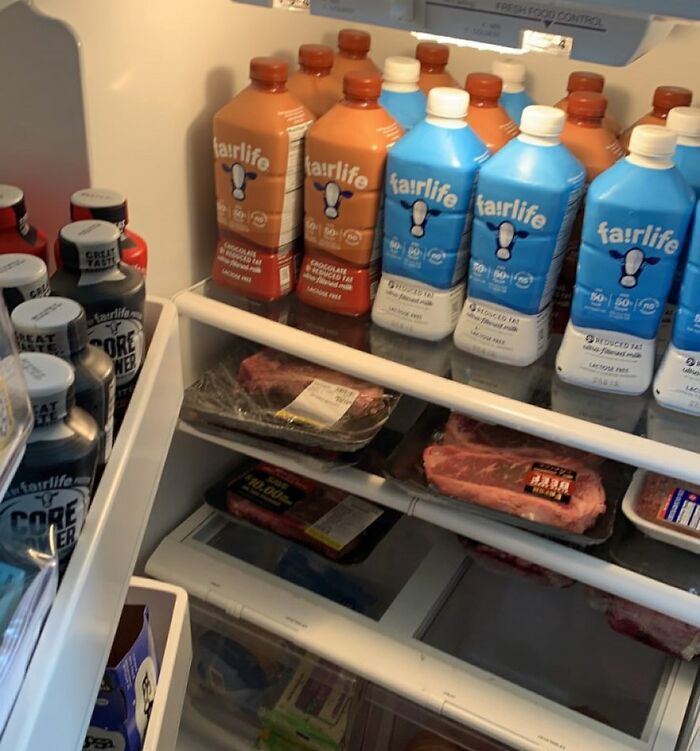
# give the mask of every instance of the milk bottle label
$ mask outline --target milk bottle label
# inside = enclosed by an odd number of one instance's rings
[[[143,316],[140,312],[121,307],[107,313],[95,313],[88,328],[90,343],[104,350],[113,359],[117,386],[122,386],[131,382],[138,375],[145,353],[145,339],[142,320]]]

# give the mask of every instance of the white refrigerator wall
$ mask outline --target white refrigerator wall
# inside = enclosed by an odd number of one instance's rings
[[[164,0],[34,0],[35,10],[66,22],[79,42],[82,65],[86,134],[77,121],[49,117],[50,107],[42,109],[41,135],[35,125],[36,102],[69,101],[74,108],[80,108],[80,81],[58,71],[71,70],[71,50],[60,44],[47,53],[45,40],[26,31],[26,15],[12,8],[0,13],[0,53],[5,63],[0,69],[0,90],[17,93],[5,126],[0,126],[0,166],[12,162],[11,179],[24,185],[35,220],[54,234],[66,212],[70,190],[82,187],[88,173],[83,154],[88,152],[92,185],[119,188],[128,195],[132,227],[147,238],[150,245],[149,286],[153,294],[168,295],[209,273],[216,235],[211,148],[211,116],[247,83],[248,59],[254,55],[281,54],[293,62],[298,44],[320,40],[335,46],[336,30],[350,24],[301,13],[258,8],[225,0],[168,1]],[[530,72],[529,86],[537,101],[551,103],[561,98],[569,71],[584,68],[599,70],[607,77],[612,110],[624,124],[647,111],[654,86],[667,83],[689,86],[700,96],[700,68],[693,64],[700,46],[700,26],[677,27],[655,50],[625,68],[594,66],[533,53],[523,58]],[[409,33],[367,26],[373,36],[372,56],[378,64],[389,54],[412,54],[416,41]],[[470,70],[488,69],[495,53],[462,48],[452,50],[451,69],[460,82]],[[42,160],[24,159],[23,152],[29,152],[27,130],[31,126],[33,147]],[[44,79],[31,74],[40,60],[46,72]],[[23,32],[15,35],[13,24],[21,16]],[[62,128],[62,138],[56,141],[55,128]],[[37,26],[46,26],[46,19],[36,18]]]

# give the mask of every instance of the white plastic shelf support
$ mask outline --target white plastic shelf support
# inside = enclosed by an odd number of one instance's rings
[[[149,344],[143,369],[102,479],[96,492],[82,532],[43,630],[20,693],[0,742],[0,751],[74,751],[81,749],[133,569],[177,419],[182,397],[182,384],[177,311],[170,301],[149,297],[146,307],[146,328]]]
[[[598,454],[609,458],[691,482],[700,483],[700,455],[694,452],[597,424],[476,388],[379,357],[228,305],[198,293],[196,287],[176,295],[174,301],[182,315],[219,329],[304,359],[469,415],[475,418],[504,425],[517,430]]]

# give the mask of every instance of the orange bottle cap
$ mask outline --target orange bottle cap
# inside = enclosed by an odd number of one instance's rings
[[[250,60],[250,79],[264,83],[283,83],[287,81],[288,77],[288,68],[287,64],[283,59],[275,57],[256,57]]]
[[[603,118],[607,107],[607,100],[605,96],[597,92],[585,91],[579,91],[571,93],[567,100],[567,111],[569,115],[591,118]]]
[[[333,65],[334,57],[332,48],[328,46],[319,44],[304,44],[299,47],[299,53],[298,60],[300,65],[309,68],[322,70],[325,69],[331,69]]]
[[[344,77],[343,88],[344,93],[347,97],[361,99],[379,99],[381,92],[382,79],[379,73],[366,73],[359,71],[353,71],[348,73]]]
[[[443,44],[432,42],[419,42],[416,47],[415,57],[422,63],[429,65],[447,65],[449,58],[449,47]]]
[[[370,34],[362,30],[350,29],[341,29],[338,34],[338,46],[341,51],[360,52],[368,52],[370,48],[371,40]]]
[[[501,95],[503,83],[501,78],[492,74],[476,72],[468,75],[466,79],[465,88],[471,97],[490,99],[498,99]]]
[[[604,86],[605,80],[602,75],[588,71],[574,71],[569,76],[567,86],[567,90],[569,93],[581,91],[602,92]]]
[[[690,105],[693,97],[692,91],[684,87],[672,86],[660,86],[655,89],[653,100],[653,104],[654,108],[667,111],[679,106],[686,106]]]

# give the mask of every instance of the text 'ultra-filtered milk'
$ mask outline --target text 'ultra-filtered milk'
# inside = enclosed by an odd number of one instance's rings
[[[513,365],[527,366],[542,355],[548,344],[552,297],[575,216],[581,199],[585,175],[583,167],[559,141],[565,114],[556,108],[533,105],[525,109],[521,123],[522,135],[508,144],[483,166],[477,182],[467,300],[455,332],[455,343],[461,350]]]
[[[474,185],[479,167],[491,153],[464,121],[470,95],[456,88],[433,88],[428,97],[428,116],[393,148],[388,159],[385,189],[385,220],[381,284],[373,308],[373,321],[381,326],[420,338],[438,340],[452,333],[463,301]]]
[[[219,240],[213,267],[213,278],[217,283],[256,298],[270,300],[285,296],[294,287],[294,257],[299,249],[296,244],[302,232],[304,137],[314,118],[313,114],[287,90],[287,64],[278,58],[258,57],[250,61],[251,84],[215,114],[213,145]]]
[[[644,125],[634,129],[630,143],[631,154],[595,179],[589,189],[585,208],[583,234],[570,320],[557,356],[556,369],[563,380],[592,388],[623,393],[640,394],[646,390],[652,378],[656,337],[694,205],[694,194],[672,161],[676,139],[675,133],[664,127]]]

